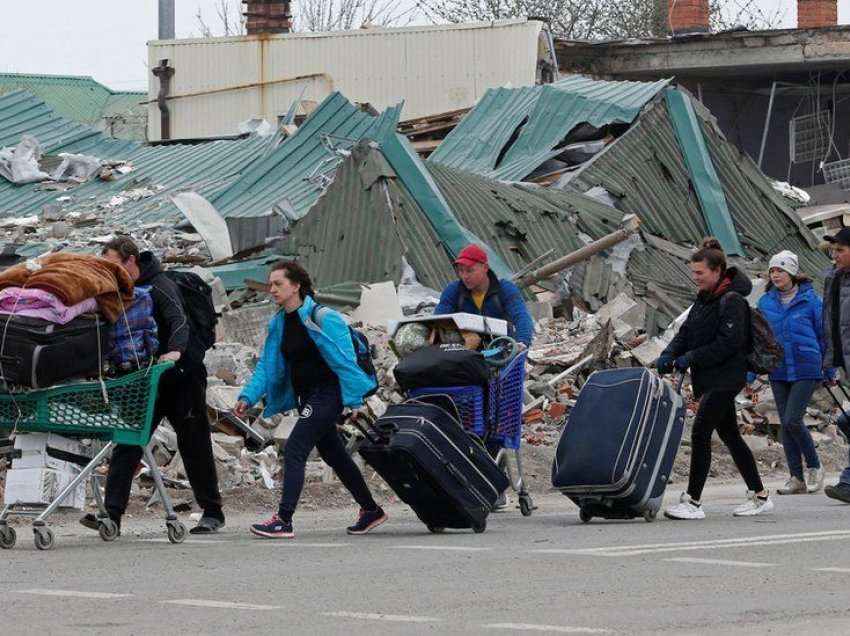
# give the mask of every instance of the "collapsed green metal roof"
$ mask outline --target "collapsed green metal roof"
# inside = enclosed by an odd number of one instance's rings
[[[86,76],[42,75],[32,74],[0,73],[0,96],[20,89],[41,99],[59,115],[67,119],[101,129],[105,118],[120,116],[128,116],[138,120],[136,126],[126,129],[129,133],[120,137],[142,141],[145,137],[146,107],[142,104],[147,98],[147,93],[142,91],[115,91]]]
[[[210,201],[224,218],[256,216],[259,211],[271,212],[274,206],[286,201],[297,219],[304,216],[327,186],[337,168],[340,158],[348,152],[353,144],[364,138],[381,138],[397,127],[402,104],[387,109],[377,118],[356,107],[339,93],[335,92],[328,96],[310,115],[293,136],[288,138],[231,185]]]
[[[355,147],[351,157],[342,164],[335,180],[307,217],[295,224],[283,251],[295,254],[315,277],[318,287],[323,288],[347,282],[373,283],[389,280],[398,282],[402,272],[402,257],[406,258],[423,284],[438,290],[455,277],[450,252],[417,199],[386,159],[380,145],[362,143]],[[444,166],[428,165],[427,172],[459,223],[486,243],[515,272],[551,250],[550,260],[581,247],[580,230],[596,238],[617,228],[608,229],[608,219],[622,218],[622,214],[591,198],[574,192],[553,192],[516,184],[506,184]]]
[[[642,108],[668,84],[670,80],[660,80],[655,82],[601,81],[578,76],[569,76],[555,83],[532,87],[491,89],[436,149],[428,161],[503,180],[522,180],[546,161],[560,154],[567,135],[580,124],[587,123],[597,128],[612,123],[632,123]]]

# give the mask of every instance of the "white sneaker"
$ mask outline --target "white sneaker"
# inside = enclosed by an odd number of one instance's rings
[[[680,495],[680,500],[679,504],[669,507],[664,511],[664,515],[670,519],[681,520],[692,520],[705,519],[705,514],[699,504],[694,502],[688,494],[684,492]]]
[[[511,500],[508,494],[505,491],[499,498],[494,505],[493,511],[504,511],[508,510],[511,504]]]
[[[733,513],[734,516],[753,516],[768,512],[773,509],[774,505],[770,498],[764,499],[760,499],[753,491],[752,493],[748,492],[748,501],[735,509]]]
[[[807,483],[796,477],[792,476],[783,487],[778,489],[777,493],[781,495],[786,495],[807,494]]]
[[[807,493],[815,493],[821,490],[823,487],[825,476],[825,472],[822,466],[821,467],[808,469],[806,477]]]

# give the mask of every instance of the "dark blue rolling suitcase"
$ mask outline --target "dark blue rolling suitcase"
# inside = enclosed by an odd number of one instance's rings
[[[645,368],[625,368],[594,372],[585,384],[561,434],[552,470],[552,484],[579,506],[581,520],[587,522],[594,516],[610,519],[629,519],[641,516],[648,521],[653,520],[661,506],[663,496],[682,437],[685,415],[684,401],[670,383]]]

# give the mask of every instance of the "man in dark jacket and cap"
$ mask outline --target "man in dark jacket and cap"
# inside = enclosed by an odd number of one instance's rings
[[[203,513],[198,525],[189,531],[193,534],[213,533],[225,524],[213,452],[206,403],[207,373],[203,361],[203,352],[192,351],[190,345],[190,324],[184,311],[182,295],[175,283],[166,275],[159,260],[149,251],[141,252],[129,237],[118,237],[107,244],[102,251],[103,258],[122,265],[137,285],[150,285],[154,306],[154,314],[160,341],[159,361],[175,361],[175,367],[161,376],[152,427],[156,426],[166,416],[176,432],[179,449],[194,496]],[[113,451],[105,491],[105,506],[110,517],[119,527],[128,503],[133,478],[143,454],[142,447],[118,445]],[[97,517],[89,513],[80,522],[91,529],[98,529]]]
[[[469,244],[460,252],[455,262],[459,280],[450,283],[441,294],[440,301],[434,311],[434,315],[448,314],[460,312],[478,314],[507,321],[513,328],[513,337],[526,347],[530,346],[534,332],[533,320],[523,300],[520,290],[511,281],[498,278],[489,267],[487,252],[479,245]]]

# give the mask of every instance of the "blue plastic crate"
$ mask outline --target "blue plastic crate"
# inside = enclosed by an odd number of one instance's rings
[[[409,397],[414,399],[425,395],[448,395],[455,404],[461,417],[461,423],[465,430],[472,432],[479,436],[484,436],[486,429],[485,406],[485,391],[482,386],[471,386],[441,387],[431,387],[417,388],[409,391]]]
[[[522,351],[500,370],[498,376],[491,381],[489,389],[488,404],[490,416],[489,423],[489,438],[509,449],[519,449],[522,437],[522,419],[525,370],[527,351]]]

